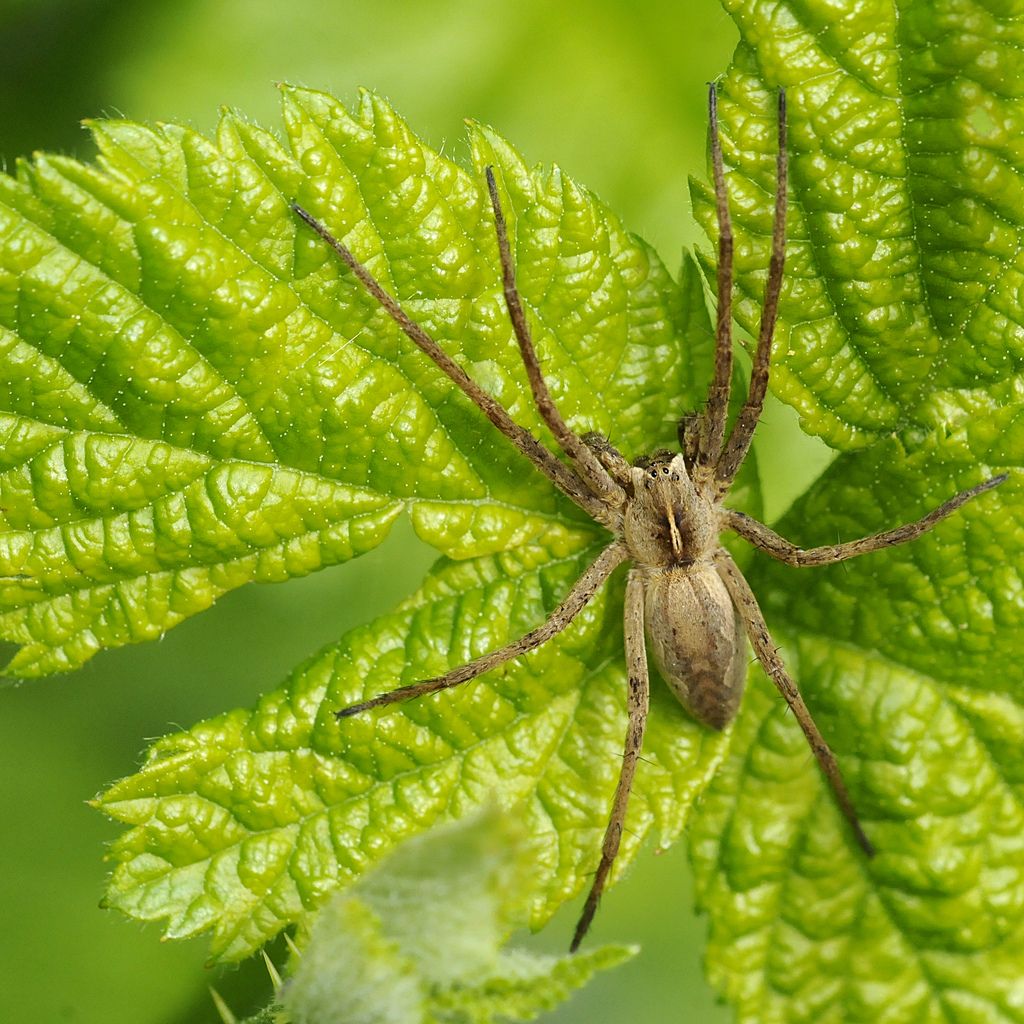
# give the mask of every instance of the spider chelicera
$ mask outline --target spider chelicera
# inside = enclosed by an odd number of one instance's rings
[[[627,805],[641,749],[649,703],[648,644],[659,673],[686,709],[703,725],[721,731],[735,718],[747,673],[745,634],[765,671],[792,710],[860,847],[870,857],[874,850],[861,825],[837,764],[781,659],[748,583],[719,539],[720,532],[730,529],[773,557],[794,566],[824,565],[913,540],[976,496],[1005,481],[1004,473],[953,497],[919,520],[863,539],[803,550],[743,513],[724,507],[724,500],[748,452],[765,400],[783,273],[787,200],[786,94],[779,92],[777,180],[769,269],[747,397],[730,431],[726,432],[732,373],[731,299],[733,242],[717,120],[716,89],[709,89],[710,140],[718,226],[716,343],[713,375],[704,409],[679,421],[680,452],[658,451],[631,464],[599,434],[578,435],[566,425],[553,401],[543,375],[516,283],[506,224],[493,171],[486,168],[486,180],[494,216],[506,304],[534,400],[542,418],[569,462],[562,461],[517,423],[454,362],[326,227],[296,204],[292,209],[332,248],[405,334],[462,390],[525,457],[561,491],[614,536],[545,621],[515,642],[436,677],[390,691],[337,711],[341,718],[457,686],[540,646],[565,629],[620,564],[629,562],[624,615],[628,721],[622,764],[599,863],[570,947],[575,952],[591,923],[619,847]]]

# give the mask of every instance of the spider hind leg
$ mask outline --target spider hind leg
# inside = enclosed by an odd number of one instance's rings
[[[618,853],[631,791],[642,746],[649,706],[649,680],[644,629],[644,591],[641,576],[636,570],[631,570],[627,583],[624,614],[626,653],[628,676],[628,719],[622,764],[602,845],[601,858],[570,945],[570,952],[576,952],[591,924]]]

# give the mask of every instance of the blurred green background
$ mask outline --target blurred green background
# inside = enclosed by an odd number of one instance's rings
[[[726,68],[736,31],[714,0],[626,3],[604,0],[553,5],[536,0],[491,5],[472,0],[365,4],[347,0],[179,0],[174,4],[109,0],[8,0],[0,5],[0,152],[4,167],[40,148],[89,157],[92,149],[79,120],[103,115],[186,122],[208,131],[226,104],[271,127],[278,123],[276,81],[285,80],[332,91],[346,100],[363,84],[385,94],[427,140],[457,158],[465,153],[461,121],[468,116],[494,125],[533,161],[556,162],[599,194],[676,269],[682,248],[698,239],[686,191],[687,174],[704,174],[706,82]],[[281,586],[245,588],[154,644],[101,655],[79,674],[0,691],[0,792],[6,819],[0,843],[2,1017],[35,1024],[199,1024],[218,1020],[206,987],[214,983],[238,1012],[267,997],[269,987],[262,967],[252,964],[227,972],[204,968],[205,942],[161,944],[157,932],[97,909],[105,877],[101,848],[116,831],[84,802],[113,778],[132,772],[149,739],[235,706],[251,704],[303,658],[353,625],[382,612],[413,589],[431,557],[403,523],[384,546],[358,562]],[[728,1020],[700,974],[704,921],[694,917],[686,856],[681,846],[657,858],[649,847],[627,880],[607,896],[591,941],[636,941],[645,947],[636,962],[600,978],[549,1020],[606,1023],[630,1020],[708,1022]],[[759,439],[760,455],[793,430],[789,413],[774,405]],[[576,908],[570,907],[532,944],[559,951],[566,947]],[[769,493],[770,512],[782,508],[788,496],[778,487]]]

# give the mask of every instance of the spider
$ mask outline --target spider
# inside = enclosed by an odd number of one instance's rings
[[[345,246],[309,213],[294,203],[293,209],[335,252],[408,337],[471,399],[496,427],[553,484],[614,536],[544,622],[514,642],[437,677],[389,691],[335,712],[339,718],[455,687],[541,646],[566,628],[620,564],[629,562],[624,611],[624,644],[628,673],[627,726],[622,763],[597,868],[569,949],[575,952],[589,928],[616,857],[643,738],[649,704],[648,645],[659,674],[690,714],[707,728],[724,730],[737,714],[747,672],[745,633],[760,663],[793,712],[860,848],[870,857],[875,851],[859,820],[838,765],[780,657],[751,588],[718,537],[723,530],[733,531],[771,556],[793,566],[821,566],[913,540],[973,498],[1005,481],[1005,473],[956,495],[919,520],[858,540],[804,550],[723,502],[747,454],[763,408],[783,275],[787,197],[786,103],[784,90],[779,92],[777,178],[769,268],[747,396],[730,432],[726,432],[732,373],[731,301],[733,241],[718,126],[716,87],[709,88],[710,147],[718,229],[716,341],[713,376],[702,412],[684,416],[678,425],[680,452],[660,451],[630,464],[606,439],[596,434],[577,435],[562,419],[545,382],[517,286],[506,224],[492,167],[484,171],[495,223],[506,306],[536,407],[569,462],[557,458],[488,394],[414,321]]]

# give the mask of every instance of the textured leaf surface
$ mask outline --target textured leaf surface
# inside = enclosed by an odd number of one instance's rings
[[[92,126],[102,155],[96,167],[46,155],[0,181],[0,386],[2,417],[0,572],[29,578],[0,592],[0,637],[23,645],[8,671],[31,676],[77,666],[100,649],[156,636],[242,582],[286,579],[359,554],[382,540],[395,516],[408,505],[422,537],[461,558],[541,540],[570,512],[541,477],[524,471],[509,446],[396,329],[287,207],[296,198],[340,235],[450,352],[524,423],[538,430],[502,303],[491,214],[481,191],[482,163],[495,163],[504,180],[523,288],[552,387],[574,426],[611,431],[628,452],[672,437],[672,402],[684,391],[684,363],[675,335],[685,316],[671,280],[653,253],[560,172],[531,173],[508,146],[485,129],[471,130],[472,174],[420,143],[384,103],[367,95],[352,116],[322,93],[283,91],[288,145],[228,114],[213,141],[182,127],[103,122]],[[648,378],[665,383],[657,393],[635,387]]]
[[[716,778],[690,838],[701,903],[712,917],[708,972],[745,1022],[1006,1022],[1024,1020],[1024,762],[1022,758],[1024,490],[1013,472],[1009,481],[911,545],[830,568],[797,571],[758,558],[749,574],[818,722],[837,752],[878,855],[869,862],[855,850],[792,720],[763,685],[748,697],[726,766]],[[730,3],[742,40],[723,84],[724,135],[739,229],[741,320],[755,326],[770,222],[765,215],[773,170],[773,89],[787,86],[792,146],[791,230],[776,379],[779,392],[799,409],[805,427],[845,451],[784,518],[779,531],[806,547],[861,536],[919,516],[953,493],[1024,462],[1020,420],[1022,316],[1018,262],[1024,214],[1019,89],[1024,23],[1016,7],[967,3]]]
[[[304,923],[329,891],[359,875],[402,839],[493,800],[518,810],[536,841],[539,882],[530,912],[536,924],[587,884],[607,819],[625,732],[620,579],[588,607],[558,644],[550,644],[465,688],[339,723],[332,712],[355,699],[446,670],[522,634],[555,605],[596,550],[578,543],[557,554],[527,546],[502,555],[438,564],[418,593],[393,615],[361,628],[296,672],[284,689],[264,698],[254,710],[234,712],[157,743],[140,772],[103,794],[102,809],[132,826],[116,843],[111,854],[118,863],[107,901],[139,918],[167,918],[167,935],[182,937],[212,927],[216,954],[233,959],[249,954],[288,923]],[[658,691],[620,865],[624,866],[652,828],[664,844],[679,835],[690,805],[718,762],[723,742],[688,720],[666,692]]]
[[[1024,183],[1020,180],[1022,110],[1016,86],[1024,69],[1024,27],[1015,5],[871,0],[843,5],[725,0],[743,36],[721,90],[726,160],[742,172],[731,177],[734,214],[741,225],[739,318],[748,327],[756,324],[767,253],[774,174],[774,88],[786,86],[790,115],[791,210],[787,256],[787,304],[778,333],[777,391],[802,412],[805,428],[841,448],[860,447],[891,431],[914,426],[930,429],[947,418],[946,404],[975,389],[1005,400],[1021,368],[1024,342],[1018,299]],[[696,189],[706,224],[713,213]]]
[[[318,918],[309,943],[284,989],[283,1002],[295,1024],[471,1024],[532,1019],[540,1011],[553,1008],[597,971],[627,960],[633,951],[622,947],[606,947],[575,957],[548,957],[500,949],[511,928],[518,922],[537,877],[530,872],[528,836],[521,821],[492,809],[466,821],[409,842],[343,894],[335,895]]]

